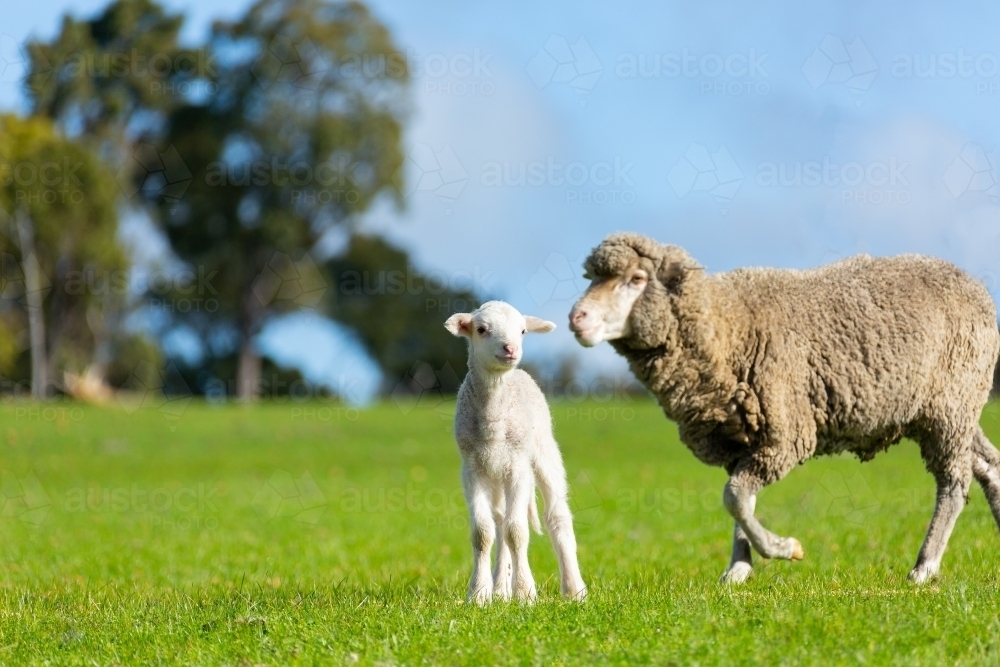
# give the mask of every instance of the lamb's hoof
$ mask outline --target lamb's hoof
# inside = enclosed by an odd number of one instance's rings
[[[731,565],[729,569],[720,577],[719,582],[722,584],[739,584],[743,583],[749,579],[752,573],[752,564],[743,561],[739,561]]]
[[[916,566],[908,575],[908,580],[917,585],[921,585],[930,581],[938,577],[938,571],[934,568],[927,566]]]
[[[537,591],[533,588],[529,590],[519,590],[514,592],[514,599],[519,603],[531,605],[537,601]]]
[[[512,588],[510,582],[505,582],[507,583],[495,584],[493,591],[493,598],[508,602],[512,596]]]
[[[797,539],[793,538],[787,538],[791,541],[792,545],[790,560],[795,561],[802,560],[805,555],[804,550],[801,544]]]
[[[492,596],[491,592],[488,588],[484,587],[474,592],[470,592],[467,598],[467,601],[482,606],[489,604],[492,600]]]

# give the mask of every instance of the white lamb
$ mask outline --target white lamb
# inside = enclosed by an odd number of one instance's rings
[[[489,301],[473,312],[452,315],[444,325],[452,334],[469,338],[469,370],[459,390],[454,434],[463,460],[462,479],[470,514],[474,565],[467,598],[483,605],[495,596],[502,599],[534,600],[538,594],[528,563],[529,519],[536,532],[541,532],[535,499],[535,482],[540,487],[545,503],[545,522],[559,562],[562,595],[579,601],[587,592],[579,571],[571,513],[567,501],[566,474],[557,444],[553,436],[550,412],[543,393],[529,375],[516,367],[522,357],[522,342],[525,332],[550,332],[556,324],[530,316],[524,316],[506,302]],[[490,551],[495,538],[497,545],[495,566],[490,577]]]

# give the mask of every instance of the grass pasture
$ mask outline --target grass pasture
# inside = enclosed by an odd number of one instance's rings
[[[532,536],[531,559],[541,598],[534,606],[496,604],[482,609],[462,603],[471,559],[448,406],[383,404],[360,412],[326,404],[269,403],[252,408],[197,403],[125,411],[56,403],[39,408],[18,402],[0,405],[0,460],[3,508],[0,527],[0,662],[35,664],[516,664],[1000,664],[1000,539],[981,491],[975,485],[946,554],[941,581],[917,590],[906,581],[933,507],[933,486],[913,443],[905,442],[865,465],[847,457],[814,460],[759,496],[758,514],[774,531],[801,539],[807,558],[799,563],[757,561],[755,577],[741,588],[725,589],[715,582],[728,562],[731,525],[720,502],[725,473],[699,464],[677,440],[676,430],[650,401],[615,403],[554,404],[553,413],[571,483],[581,564],[591,595],[583,605],[559,601],[555,561],[546,536]],[[982,419],[988,434],[1000,444],[1000,404],[990,404]]]

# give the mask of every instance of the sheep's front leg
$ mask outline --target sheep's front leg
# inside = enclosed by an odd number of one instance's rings
[[[726,508],[736,521],[755,550],[766,558],[777,558],[791,560],[801,560],[804,556],[804,551],[798,540],[792,537],[780,537],[767,530],[754,516],[756,493],[765,485],[760,478],[744,469],[735,473],[726,484],[723,496],[723,501]]]
[[[506,488],[506,496],[507,504],[504,525],[504,533],[513,558],[513,595],[516,600],[533,601],[537,596],[536,587],[530,569],[528,558],[529,527],[528,516],[530,496],[534,493],[534,480],[530,468],[516,470]]]
[[[493,575],[493,596],[505,600],[510,600],[512,593],[512,567],[511,552],[504,533],[504,521],[505,499],[502,487],[498,486],[493,491],[493,517],[496,528],[496,557]]]
[[[736,584],[745,582],[752,573],[752,555],[750,542],[740,525],[737,521],[734,526],[732,553],[730,566],[720,579],[720,583],[731,583]],[[751,499],[751,504],[755,507],[755,496]]]
[[[473,570],[466,598],[479,604],[487,603],[492,599],[493,582],[490,572],[490,553],[494,537],[495,526],[492,514],[488,488],[484,481],[464,464],[463,469],[463,484],[466,498],[470,513],[471,537],[473,552]]]

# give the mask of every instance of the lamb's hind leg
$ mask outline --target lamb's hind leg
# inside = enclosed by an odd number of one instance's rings
[[[980,429],[975,436],[973,447],[973,474],[983,490],[989,504],[995,520],[1000,528],[1000,454]]]
[[[536,478],[543,495],[545,504],[545,523],[558,560],[561,580],[561,593],[569,599],[582,600],[586,597],[587,590],[581,575],[577,558],[577,549],[572,516],[568,503],[568,491],[565,470],[557,447],[553,441],[551,448],[546,448],[535,465]]]
[[[954,526],[967,500],[968,489],[972,476],[972,453],[969,440],[962,437],[955,437],[945,440],[932,436],[930,448],[926,442],[921,442],[922,455],[937,482],[936,507],[915,566],[907,577],[919,585],[938,576],[942,558]]]
[[[792,537],[781,537],[767,530],[754,515],[757,494],[766,484],[766,477],[758,471],[766,469],[766,465],[762,465],[751,457],[738,464],[724,489],[723,501],[726,508],[736,521],[738,525],[734,533],[734,560],[722,580],[737,583],[736,573],[733,569],[734,565],[738,569],[749,569],[749,553],[745,561],[742,557],[743,548],[740,532],[745,536],[750,545],[764,557],[794,560],[801,560],[804,556],[804,551],[798,540]],[[768,477],[780,479],[787,471],[771,471]]]

